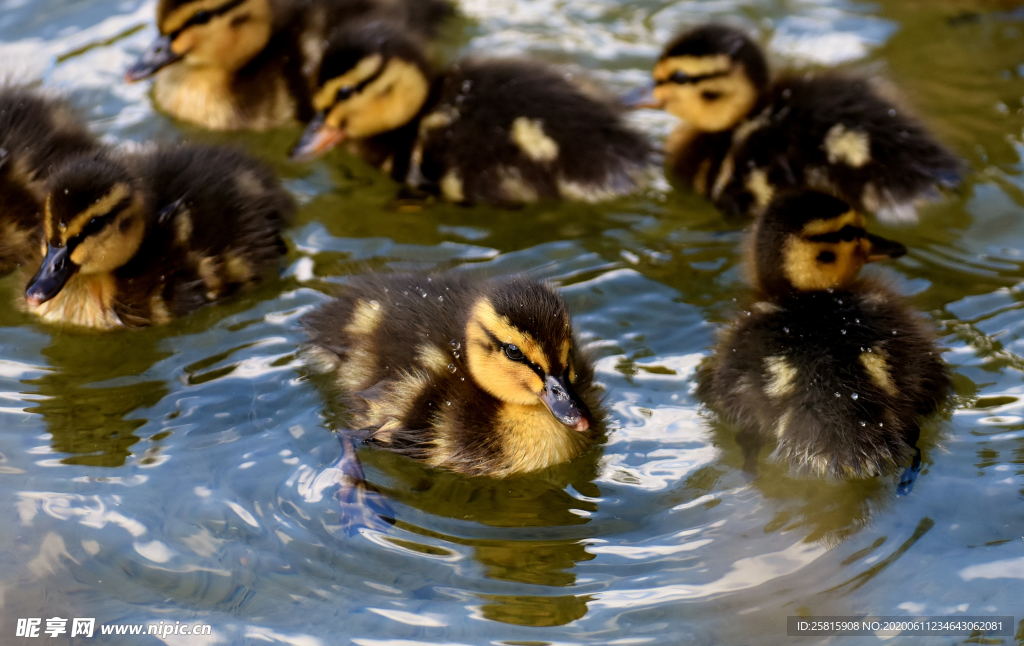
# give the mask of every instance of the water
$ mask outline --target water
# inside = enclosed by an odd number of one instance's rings
[[[216,135],[173,123],[151,109],[146,84],[125,86],[120,74],[152,38],[153,1],[0,0],[0,57],[6,69],[66,92],[107,140],[121,144],[182,138],[240,142],[271,163],[303,205],[282,277],[251,293],[160,329],[106,335],[58,333],[5,306],[0,312],[0,642],[13,644],[17,617],[95,617],[98,623],[203,622],[213,626],[211,637],[97,637],[80,644],[258,644],[396,646],[411,644],[783,644],[787,615],[1021,615],[1024,592],[1024,286],[1024,38],[1024,14],[1002,2],[969,3],[950,0],[659,0],[463,0],[466,19],[449,44],[478,52],[521,53],[584,69],[616,91],[644,79],[660,44],[682,23],[723,16],[762,32],[777,63],[801,68],[827,63],[887,78],[971,167],[962,190],[924,212],[923,225],[878,231],[908,244],[910,255],[876,269],[936,323],[956,375],[956,406],[924,430],[925,467],[911,496],[897,497],[892,477],[842,483],[795,476],[768,462],[750,483],[731,432],[709,423],[693,395],[693,371],[746,292],[737,263],[741,232],[698,198],[657,185],[647,194],[602,205],[541,205],[514,212],[438,205],[411,212],[394,206],[395,185],[342,153],[303,167],[283,161],[298,129],[259,135]],[[361,451],[365,468],[399,518],[393,529],[347,536],[338,525],[336,408],[326,402],[296,355],[299,316],[326,299],[323,293],[361,271],[450,268],[486,275],[520,271],[561,284],[582,336],[596,355],[612,426],[605,446],[552,473],[503,481],[459,477],[376,451]],[[635,120],[658,137],[670,130],[672,119],[647,111]],[[18,278],[0,279],[0,303],[14,299]],[[952,638],[915,638],[921,645],[962,643]],[[1016,636],[988,643],[1024,643],[1023,623]]]

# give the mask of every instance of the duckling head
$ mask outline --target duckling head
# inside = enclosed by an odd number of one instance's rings
[[[664,109],[701,131],[716,132],[731,129],[753,109],[762,91],[767,87],[769,80],[767,64],[760,48],[740,30],[722,25],[711,24],[695,28],[679,35],[667,46],[653,71],[655,85],[651,105]]]
[[[823,193],[807,191],[782,195],[772,202],[755,227],[752,244],[754,281],[761,290],[769,294],[785,294],[847,288],[854,282],[864,263],[903,256],[907,249],[901,244],[866,232],[863,215],[853,210],[843,201]]]
[[[28,305],[35,307],[55,297],[73,276],[109,273],[127,263],[139,249],[146,229],[145,206],[146,200],[125,168],[111,160],[100,157],[87,157],[71,161],[49,179],[44,210],[44,258],[40,267],[30,280],[25,292]]]
[[[560,423],[577,431],[586,431],[593,423],[591,411],[576,390],[579,378],[569,315],[560,297],[545,286],[529,281],[513,280],[502,284],[474,303],[466,327],[466,357],[468,372],[477,385],[499,400],[508,404],[531,406],[543,404]]]
[[[273,32],[274,17],[270,0],[160,0],[157,11],[157,23],[160,35],[147,49],[135,64],[127,70],[125,77],[128,82],[141,80],[172,64],[179,62],[192,67],[203,67],[232,73],[242,68],[267,46]]]
[[[396,26],[384,21],[373,21],[344,27],[332,33],[324,53],[313,101],[317,113],[291,155],[293,160],[304,161],[320,156],[347,138],[360,139],[370,137],[396,129],[412,121],[427,100],[430,86],[428,64],[422,47],[419,42]]]

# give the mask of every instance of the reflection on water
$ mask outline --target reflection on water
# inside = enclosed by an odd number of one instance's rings
[[[972,168],[959,192],[923,211],[922,225],[878,233],[906,242],[911,254],[875,272],[938,325],[956,381],[956,407],[923,429],[924,470],[911,495],[897,499],[891,479],[828,481],[801,476],[762,456],[758,478],[748,478],[733,430],[710,423],[693,394],[693,373],[746,291],[738,264],[743,222],[727,222],[702,200],[659,181],[649,193],[600,205],[539,205],[508,211],[459,207],[410,198],[374,169],[337,151],[314,165],[292,165],[284,159],[299,129],[260,134],[205,133],[154,113],[144,84],[124,86],[120,74],[153,38],[154,0],[0,1],[0,64],[68,93],[95,130],[113,142],[187,138],[244,145],[271,164],[302,205],[281,280],[158,330],[102,335],[62,332],[39,324],[12,308],[0,308],[0,487],[7,504],[0,516],[0,642],[9,643],[17,617],[95,616],[98,622],[203,621],[215,627],[206,644],[279,643],[294,646],[519,643],[779,643],[787,615],[1012,614],[1019,608],[1024,558],[1020,509],[1024,493],[1024,290],[1024,14],[1000,0],[706,0],[461,0],[466,16],[447,46],[488,54],[523,52],[588,71],[616,92],[644,81],[663,41],[682,24],[720,17],[757,31],[780,68],[831,64],[888,79]],[[359,450],[367,476],[398,521],[394,526],[347,526],[340,507],[343,410],[301,363],[299,319],[353,274],[373,269],[404,271],[454,268],[482,276],[521,272],[559,283],[604,387],[608,440],[572,464],[514,479],[465,478],[368,447]],[[661,138],[675,123],[663,113],[641,112],[631,118]],[[0,278],[0,301],[11,303],[21,285],[16,275]]]

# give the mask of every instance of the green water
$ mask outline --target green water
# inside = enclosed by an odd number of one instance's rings
[[[256,644],[396,646],[415,644],[782,644],[788,615],[1012,615],[1024,622],[1024,132],[1024,11],[946,0],[637,0],[462,0],[465,19],[451,33],[450,48],[497,54],[522,53],[583,68],[616,92],[644,80],[661,43],[682,24],[723,16],[759,31],[780,66],[834,65],[887,79],[971,168],[961,189],[924,211],[917,227],[877,230],[910,246],[910,255],[876,270],[930,317],[939,331],[957,382],[955,405],[923,430],[924,469],[912,495],[898,498],[891,478],[836,483],[798,476],[765,461],[759,480],[747,481],[732,433],[709,423],[693,394],[692,372],[746,293],[737,261],[742,232],[701,200],[659,182],[646,194],[601,205],[544,205],[513,211],[433,205],[417,211],[401,210],[393,182],[341,153],[301,167],[284,161],[298,129],[262,135],[215,135],[173,122],[152,110],[145,83],[126,87],[120,74],[153,37],[154,1],[0,0],[0,70],[66,93],[110,143],[184,139],[240,142],[272,165],[302,204],[282,276],[251,293],[160,329],[105,335],[59,333],[6,306],[0,317],[0,643],[67,643],[67,638],[15,639],[17,618],[91,617],[103,623],[204,622],[214,627],[208,638],[93,637],[77,644]],[[346,536],[338,527],[335,413],[297,359],[298,319],[348,276],[367,271],[449,268],[483,276],[522,272],[560,284],[582,336],[595,355],[611,421],[608,442],[573,463],[544,475],[500,481],[460,477],[367,449],[360,452],[370,480],[382,491],[399,520],[389,531]],[[800,638],[799,643],[963,644],[967,638],[850,639]],[[644,111],[635,121],[659,138],[673,126],[665,115]],[[0,302],[12,302],[20,281],[0,279]],[[983,643],[1024,644],[1024,624],[1012,636]]]

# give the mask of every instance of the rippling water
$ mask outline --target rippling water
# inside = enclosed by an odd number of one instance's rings
[[[925,469],[911,496],[896,498],[892,479],[833,482],[795,476],[771,463],[753,483],[741,473],[742,456],[730,433],[708,422],[693,394],[693,371],[745,292],[737,265],[741,233],[701,200],[667,187],[601,206],[543,205],[512,212],[436,205],[414,213],[395,208],[393,183],[341,152],[313,165],[293,166],[283,159],[298,130],[239,136],[215,135],[175,123],[152,110],[145,84],[124,86],[121,72],[153,37],[154,1],[0,0],[0,57],[5,73],[65,92],[112,144],[177,139],[241,142],[272,164],[303,205],[283,277],[254,292],[161,329],[106,335],[60,333],[4,306],[0,318],[0,643],[12,643],[17,617],[95,617],[98,623],[205,622],[214,626],[211,638],[167,637],[167,644],[279,643],[296,645],[784,643],[787,615],[1021,615],[1024,595],[1024,161],[1024,13],[1009,2],[801,0],[461,0],[465,19],[451,35],[452,49],[532,56],[585,69],[615,91],[644,80],[661,43],[682,24],[723,17],[761,32],[779,66],[835,65],[888,79],[971,167],[961,191],[924,211],[923,225],[881,232],[909,244],[910,255],[878,270],[934,320],[956,373],[956,406],[924,430]],[[460,477],[379,452],[361,450],[364,466],[399,518],[396,527],[348,536],[339,527],[336,415],[297,358],[298,318],[350,275],[372,269],[407,270],[452,267],[482,275],[523,272],[561,284],[582,336],[596,354],[612,425],[606,444],[568,466],[537,476],[498,481]],[[657,137],[671,129],[672,119],[652,111],[634,117]],[[19,280],[0,279],[0,302],[12,302]],[[122,637],[102,643],[163,643],[152,637]],[[1024,643],[1024,621],[1016,637],[988,643]],[[958,638],[918,639],[913,643],[959,643]]]

